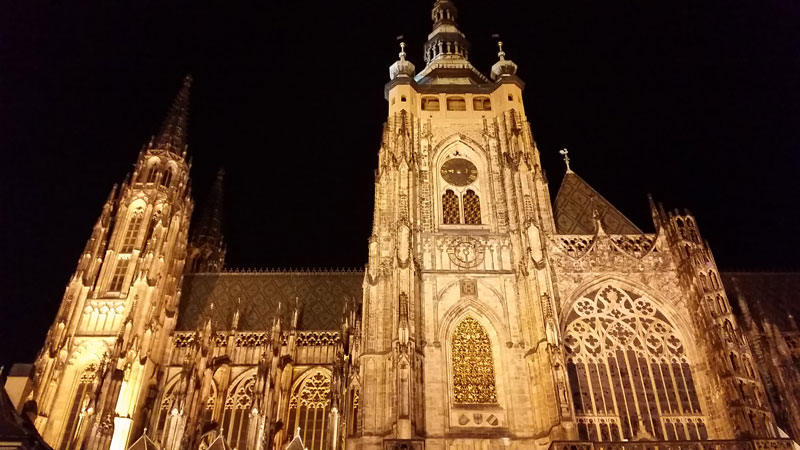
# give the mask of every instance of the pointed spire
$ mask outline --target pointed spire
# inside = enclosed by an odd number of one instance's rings
[[[170,109],[165,119],[159,132],[150,143],[150,147],[155,149],[166,150],[179,155],[183,155],[186,147],[186,135],[188,120],[188,110],[192,77],[188,74],[184,79],[183,84]]]
[[[225,170],[221,167],[217,173],[199,219],[193,240],[198,241],[202,240],[216,244],[221,244],[222,238],[222,228],[223,210]]]

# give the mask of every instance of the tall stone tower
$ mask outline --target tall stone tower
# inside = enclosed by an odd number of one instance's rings
[[[364,319],[359,406],[363,411],[362,440],[365,448],[378,448],[386,435],[406,440],[425,435],[428,448],[443,448],[477,436],[509,437],[525,441],[541,435],[564,435],[560,419],[571,410],[559,401],[558,382],[565,379],[562,357],[555,344],[552,282],[541,235],[555,232],[548,189],[522,103],[523,82],[516,76],[517,67],[501,50],[489,80],[468,61],[470,45],[456,24],[457,10],[449,0],[437,0],[432,10],[433,28],[424,47],[425,68],[417,75],[404,52],[390,70],[390,80],[385,89],[390,111],[383,135],[376,181],[374,230],[371,238],[363,309]]]
[[[385,89],[389,109],[379,153],[375,184],[375,208],[364,287],[362,337],[356,353],[350,357],[355,424],[348,445],[365,449],[415,448],[419,449],[540,448],[558,441],[685,440],[767,438],[777,434],[752,357],[731,310],[710,251],[700,237],[692,216],[653,209],[655,234],[644,234],[569,168],[554,206],[522,101],[523,84],[499,43],[498,59],[487,79],[468,60],[470,44],[456,25],[457,12],[451,0],[436,0],[432,12],[433,28],[424,47],[425,68],[418,73],[406,57],[403,43]]]
[[[57,449],[125,449],[132,434],[142,421],[155,394],[152,390],[161,372],[165,347],[174,328],[186,253],[188,228],[193,206],[189,184],[189,165],[186,159],[186,130],[191,79],[187,77],[158,134],[141,150],[132,175],[110,193],[66,290],[61,305],[36,364],[34,399],[38,408],[36,426],[46,441]]]

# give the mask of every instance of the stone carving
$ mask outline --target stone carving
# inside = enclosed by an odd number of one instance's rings
[[[447,247],[447,252],[451,262],[460,267],[465,268],[469,268],[474,267],[483,262],[485,255],[485,246],[477,239],[470,237],[461,237],[452,240]]]

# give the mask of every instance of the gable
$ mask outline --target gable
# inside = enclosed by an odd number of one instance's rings
[[[586,182],[574,172],[568,171],[564,178],[557,194],[554,206],[554,217],[558,234],[596,234],[595,226],[593,218],[593,210],[597,212],[606,234],[642,234],[641,230],[628,219],[616,208]]]

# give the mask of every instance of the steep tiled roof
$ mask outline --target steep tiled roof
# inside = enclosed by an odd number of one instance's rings
[[[184,277],[181,302],[176,330],[193,330],[201,326],[211,311],[210,304],[214,303],[213,314],[217,329],[229,329],[233,315],[241,298],[239,330],[263,330],[270,326],[279,303],[283,305],[282,316],[288,320],[296,297],[302,308],[299,328],[306,330],[331,330],[338,329],[346,299],[361,302],[364,273],[359,271],[322,271],[318,272],[275,272],[190,274]]]
[[[572,171],[568,171],[563,179],[554,203],[554,213],[557,230],[559,234],[595,234],[595,228],[592,213],[593,209],[597,211],[606,234],[642,234],[641,230],[637,227],[585,181]]]
[[[743,296],[746,301],[754,320],[759,324],[765,320],[769,321],[785,332],[799,331],[794,328],[800,323],[800,272],[729,272],[721,274],[722,280],[730,299],[731,306],[736,314],[741,318],[741,309],[738,303],[738,297]]]
[[[160,447],[147,435],[143,434],[134,443],[129,446],[128,450],[160,450]]]
[[[3,442],[3,448],[16,448],[42,450],[53,450],[43,440],[30,420],[18,412],[14,407],[4,387],[0,386],[0,442]]]

